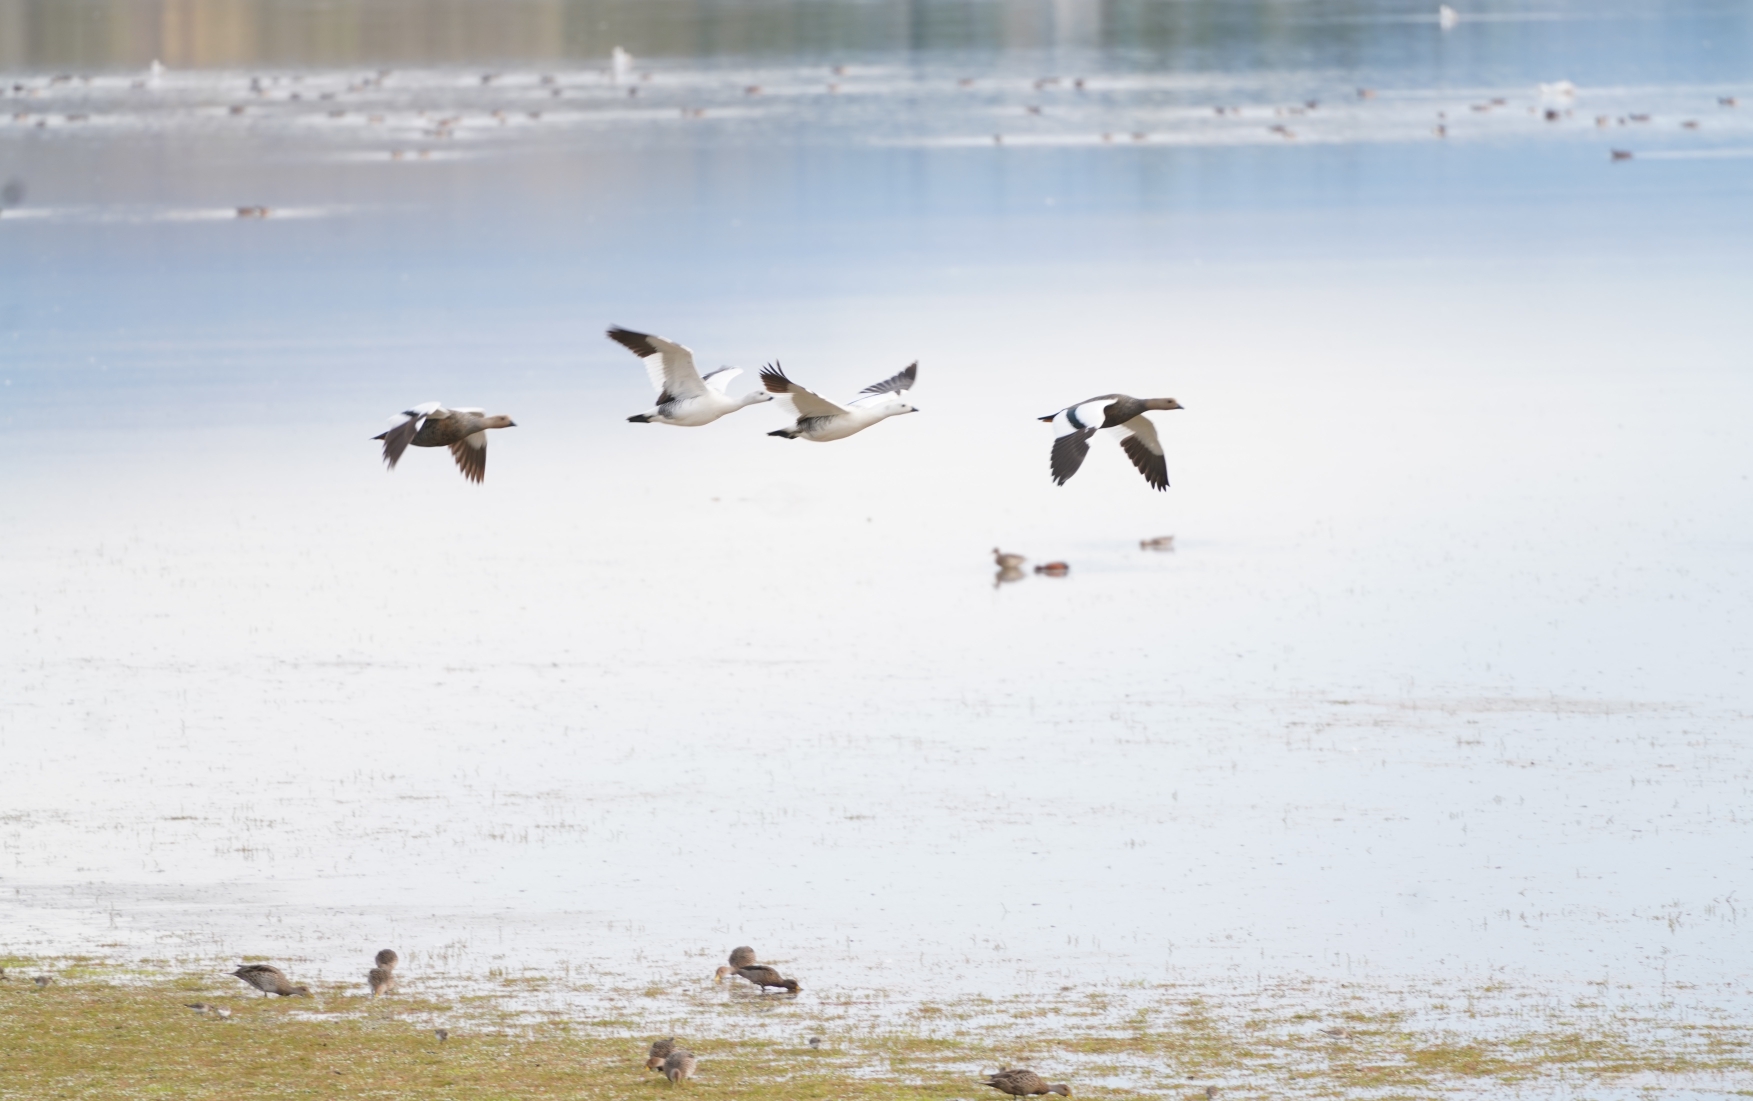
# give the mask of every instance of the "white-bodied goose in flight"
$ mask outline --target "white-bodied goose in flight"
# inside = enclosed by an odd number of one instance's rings
[[[433,447],[448,447],[460,471],[467,480],[478,483],[484,480],[488,430],[516,426],[511,417],[503,415],[487,415],[483,409],[473,408],[448,409],[438,402],[426,402],[402,413],[405,420],[373,438],[383,441],[383,459],[392,471],[408,446]]]
[[[725,367],[702,376],[697,370],[691,350],[665,338],[616,327],[607,330],[608,337],[627,348],[643,360],[658,395],[655,407],[648,412],[627,417],[630,422],[692,427],[705,425],[746,406],[772,400],[772,396],[758,389],[735,399],[726,394],[726,385],[742,373],[740,368]]]
[[[1156,490],[1165,490],[1169,485],[1164,453],[1154,425],[1143,413],[1150,410],[1178,410],[1184,408],[1173,398],[1138,399],[1127,395],[1109,394],[1090,399],[1038,419],[1055,425],[1061,433],[1054,441],[1051,454],[1051,475],[1056,484],[1062,485],[1077,472],[1089,450],[1089,440],[1098,429],[1116,428],[1123,433],[1120,443],[1133,464]]]
[[[904,395],[915,384],[918,366],[916,362],[888,379],[865,388],[856,399],[844,406],[833,403],[791,381],[777,363],[762,369],[761,378],[768,391],[789,398],[797,414],[796,424],[767,434],[790,439],[800,438],[820,442],[843,439],[894,415],[916,412],[916,408],[902,400]]]

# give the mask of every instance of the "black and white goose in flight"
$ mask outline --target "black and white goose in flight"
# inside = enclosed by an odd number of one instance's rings
[[[383,459],[392,471],[408,446],[449,448],[460,471],[468,481],[479,483],[484,479],[488,430],[517,426],[508,415],[486,415],[485,409],[473,408],[448,409],[438,402],[426,402],[403,412],[403,420],[373,439],[383,441]]]
[[[662,337],[615,327],[607,330],[607,336],[627,348],[644,361],[658,395],[655,407],[648,412],[627,417],[630,422],[692,427],[705,425],[746,406],[773,400],[771,395],[760,390],[751,391],[740,398],[731,398],[726,393],[727,384],[743,372],[738,368],[725,367],[702,376],[697,370],[691,349]]]
[[[1077,472],[1089,450],[1088,440],[1100,429],[1114,428],[1123,432],[1120,444],[1134,465],[1155,490],[1165,490],[1169,486],[1164,453],[1154,425],[1143,413],[1150,410],[1178,410],[1184,408],[1173,398],[1142,399],[1120,394],[1109,394],[1086,400],[1039,419],[1061,429],[1051,451],[1051,474],[1056,484],[1062,485]]]
[[[818,442],[826,442],[846,438],[889,417],[919,411],[902,399],[915,383],[918,366],[916,362],[889,378],[862,390],[859,397],[843,406],[827,400],[790,380],[777,363],[762,369],[761,377],[767,391],[788,397],[798,415],[793,426],[767,434],[790,439],[802,438]]]

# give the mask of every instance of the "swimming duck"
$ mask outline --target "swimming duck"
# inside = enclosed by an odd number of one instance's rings
[[[722,982],[725,977],[733,973],[739,968],[754,965],[757,961],[756,953],[752,947],[746,946],[738,946],[730,952],[728,966],[720,966],[715,973],[715,982]]]
[[[784,989],[792,993],[797,993],[801,986],[794,980],[783,978],[773,967],[755,964],[736,968],[734,973],[760,987],[763,992],[770,987]]]
[[[1020,568],[1026,560],[1025,556],[1017,554],[1003,552],[998,548],[993,548],[995,564],[1002,570],[1014,570]]]
[[[373,438],[384,442],[383,459],[392,471],[409,445],[424,447],[449,447],[459,470],[467,480],[477,483],[484,481],[488,430],[517,426],[508,415],[487,415],[483,409],[475,408],[448,409],[438,402],[426,402],[404,412],[405,420]]]
[[[1143,413],[1150,410],[1178,410],[1184,408],[1173,398],[1140,399],[1123,394],[1108,394],[1087,400],[1038,419],[1060,428],[1061,433],[1054,442],[1051,454],[1051,475],[1056,484],[1063,485],[1077,472],[1089,450],[1088,441],[1098,429],[1117,428],[1123,433],[1120,443],[1133,464],[1156,490],[1165,490],[1169,486],[1164,453],[1154,425]]]
[[[1068,1098],[1072,1095],[1067,1084],[1050,1085],[1034,1072],[1024,1069],[1002,1070],[990,1076],[983,1084],[1010,1095],[1018,1097],[1056,1093]]]
[[[1141,549],[1161,551],[1173,551],[1175,536],[1167,535],[1141,540],[1139,545]]]
[[[918,366],[915,362],[888,379],[865,388],[856,399],[844,406],[829,401],[789,380],[777,362],[762,369],[761,378],[769,393],[788,396],[797,414],[796,423],[791,427],[770,432],[769,435],[790,439],[802,438],[818,442],[826,442],[846,438],[891,416],[915,412],[916,408],[900,399],[915,384]]]
[[[691,350],[665,338],[617,327],[607,330],[608,337],[627,348],[644,361],[653,385],[659,391],[655,407],[649,412],[627,417],[628,421],[636,423],[655,423],[688,427],[703,426],[746,406],[772,400],[771,395],[757,389],[735,400],[726,394],[726,386],[742,372],[740,368],[725,367],[702,376],[697,371]]]
[[[673,1087],[692,1077],[697,1063],[696,1057],[685,1049],[675,1048],[663,1060],[662,1071]]]
[[[231,974],[262,992],[266,998],[270,993],[282,997],[291,996],[313,997],[308,986],[291,984],[282,971],[270,965],[262,964],[243,965]]]

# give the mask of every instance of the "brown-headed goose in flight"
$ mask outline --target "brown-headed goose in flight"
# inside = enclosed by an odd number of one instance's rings
[[[903,397],[916,381],[918,363],[915,362],[888,379],[861,390],[859,397],[844,406],[833,403],[791,381],[777,363],[762,369],[761,378],[769,392],[789,398],[798,418],[793,426],[767,433],[773,436],[791,439],[802,438],[818,442],[826,442],[845,438],[894,415],[916,412],[916,408],[905,402]]]
[[[743,372],[739,368],[725,367],[702,376],[696,369],[691,349],[661,337],[616,327],[607,330],[607,336],[628,349],[643,360],[658,395],[654,409],[626,418],[631,422],[693,427],[705,425],[746,406],[772,400],[771,395],[760,390],[751,391],[740,398],[731,398],[726,393],[727,384]]]
[[[1126,395],[1110,394],[1090,399],[1038,419],[1053,424],[1061,431],[1051,450],[1051,475],[1056,484],[1062,485],[1077,472],[1089,450],[1089,440],[1098,429],[1115,428],[1123,433],[1120,443],[1133,464],[1156,490],[1165,490],[1169,486],[1164,453],[1154,425],[1143,413],[1150,410],[1178,410],[1184,408],[1173,398],[1140,399]]]
[[[383,441],[383,459],[392,471],[408,446],[433,447],[448,447],[460,471],[467,480],[478,483],[484,480],[488,430],[516,426],[507,415],[487,415],[483,409],[473,408],[448,409],[438,402],[426,402],[402,413],[404,420],[374,438]]]

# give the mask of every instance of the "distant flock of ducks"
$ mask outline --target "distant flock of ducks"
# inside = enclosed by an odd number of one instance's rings
[[[763,389],[732,397],[727,386],[743,372],[730,366],[701,375],[689,348],[661,336],[615,327],[605,334],[643,360],[657,395],[653,408],[627,417],[630,422],[699,428],[750,405],[783,399],[795,417],[793,424],[767,434],[781,438],[828,442],[845,439],[889,418],[919,411],[905,399],[917,381],[918,361],[842,403],[832,402],[791,379],[776,361],[760,371]],[[1106,394],[1071,405],[1039,419],[1059,429],[1050,453],[1050,474],[1055,484],[1064,485],[1080,468],[1097,431],[1113,430],[1123,451],[1154,490],[1169,488],[1165,454],[1155,426],[1145,413],[1183,409],[1174,398],[1137,398],[1122,394]],[[381,441],[383,461],[393,471],[408,447],[447,447],[466,480],[479,484],[485,477],[488,431],[517,426],[511,417],[477,408],[449,408],[435,401],[405,409],[375,440]]]
[[[741,978],[757,987],[763,995],[770,989],[781,990],[794,997],[802,988],[795,979],[784,977],[776,968],[758,961],[754,948],[744,945],[732,949],[726,964],[718,967],[714,975],[715,984],[731,977]],[[673,1087],[681,1085],[694,1076],[699,1059],[673,1036],[651,1042],[644,1063],[645,1069],[661,1072]],[[268,997],[314,997],[309,985],[293,984],[280,969],[268,964],[243,964],[230,974]],[[1068,1084],[1051,1084],[1030,1070],[1006,1068],[988,1076],[981,1083],[1011,1096],[1022,1097],[1055,1093],[1067,1098],[1072,1094]],[[385,948],[376,954],[373,967],[366,974],[372,998],[394,993],[398,955],[396,951]],[[230,1018],[231,1010],[213,1003],[185,1003],[186,1007],[204,1016]],[[814,1035],[806,1041],[812,1050],[821,1050],[823,1039]],[[433,1033],[440,1042],[449,1040],[450,1030],[438,1027]],[[46,975],[34,979],[39,987],[46,987],[52,980]]]

